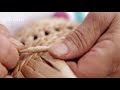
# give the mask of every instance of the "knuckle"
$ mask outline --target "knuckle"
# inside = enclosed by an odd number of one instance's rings
[[[87,41],[86,32],[85,34],[84,30],[79,31],[81,30],[78,30],[74,31],[74,32],[76,36],[79,40],[78,43],[79,41],[78,45],[81,45],[81,49],[85,49],[84,50],[86,49],[88,44]]]
[[[79,31],[81,30],[76,30],[70,34],[66,37],[66,40],[70,42],[74,45],[75,45],[78,51],[80,51],[85,52],[87,49],[88,43],[86,33],[85,35],[84,30]]]

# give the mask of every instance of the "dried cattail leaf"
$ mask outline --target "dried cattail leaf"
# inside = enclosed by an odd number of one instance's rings
[[[16,78],[25,78],[22,73],[23,72],[16,72],[18,73],[13,76]]]
[[[25,77],[30,78],[46,78],[44,76],[36,72],[30,67],[28,65],[24,65],[22,68],[21,72],[22,72]],[[18,78],[19,78],[19,77],[18,76]]]
[[[37,47],[32,47],[25,49],[20,50],[19,52],[22,53],[35,53],[44,52],[48,50],[49,46],[35,46]]]

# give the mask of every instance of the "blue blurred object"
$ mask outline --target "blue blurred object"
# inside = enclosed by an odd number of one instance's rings
[[[75,12],[75,15],[76,21],[82,23],[84,19],[84,15],[83,12]]]

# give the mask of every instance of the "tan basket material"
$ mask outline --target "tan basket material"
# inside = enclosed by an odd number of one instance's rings
[[[17,39],[22,42],[25,46],[25,48],[19,51],[20,53],[20,60],[18,64],[14,70],[12,74],[13,77],[18,78],[77,78],[68,66],[64,60],[62,60],[56,59],[49,55],[48,51],[47,53],[49,47],[54,44],[61,41],[63,39],[64,39],[66,35],[74,30],[74,29],[78,24],[74,22],[69,21],[61,18],[48,18],[50,19],[41,20],[27,25],[19,30],[16,34],[16,39]]]

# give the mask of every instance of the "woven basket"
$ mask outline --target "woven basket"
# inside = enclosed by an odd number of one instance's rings
[[[17,39],[24,44],[25,48],[19,51],[20,53],[20,60],[17,65],[12,74],[13,77],[18,78],[77,78],[68,66],[64,60],[62,60],[56,59],[49,55],[49,54],[47,51],[50,46],[56,43],[62,41],[60,40],[64,39],[67,34],[74,30],[74,29],[78,24],[74,22],[69,21],[62,18],[51,18],[43,20],[42,20],[32,23],[29,24],[19,30],[18,31],[16,34],[16,39]]]

